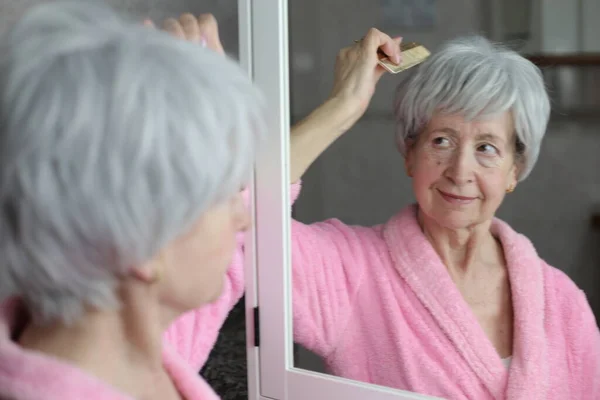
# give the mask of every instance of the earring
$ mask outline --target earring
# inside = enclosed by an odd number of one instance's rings
[[[515,188],[515,186],[513,185],[509,187],[506,191],[506,193],[510,193],[514,192]]]
[[[166,265],[164,254],[161,254],[160,259],[159,265],[155,270],[153,278],[151,281],[152,284],[157,283],[161,280],[162,276],[163,269]]]

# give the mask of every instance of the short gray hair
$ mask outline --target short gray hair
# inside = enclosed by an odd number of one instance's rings
[[[399,85],[394,107],[396,118],[396,140],[402,154],[406,155],[407,144],[414,141],[432,117],[435,112],[454,113],[464,114],[467,119],[496,115],[508,111],[512,111],[517,137],[516,150],[520,158],[519,180],[523,180],[528,176],[537,160],[550,115],[550,102],[540,70],[528,60],[506,47],[491,42],[481,36],[470,36],[449,41],[413,72],[412,76]]]
[[[238,64],[210,50],[125,20],[104,6],[80,0],[45,4],[34,8],[7,34],[0,46],[0,244],[0,300],[15,295],[24,299],[37,322],[72,321],[80,317],[85,305],[106,308],[119,306],[115,290],[118,279],[131,267],[152,259],[166,244],[187,231],[209,207],[238,192],[250,176],[256,147],[265,130],[265,101]]]

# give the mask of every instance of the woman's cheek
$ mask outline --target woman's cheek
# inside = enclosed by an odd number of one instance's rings
[[[434,164],[435,165],[444,165],[448,163],[452,159],[453,155],[452,150],[448,148],[446,149],[440,149],[432,147],[427,147],[423,149],[422,157],[423,156],[428,165]]]

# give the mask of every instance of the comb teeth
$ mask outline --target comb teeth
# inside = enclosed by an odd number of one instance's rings
[[[396,74],[421,63],[432,54],[423,46],[417,43],[413,42],[401,45],[402,56],[402,60],[399,65],[392,62],[386,57],[382,57],[379,61],[379,64],[384,68],[391,73]]]

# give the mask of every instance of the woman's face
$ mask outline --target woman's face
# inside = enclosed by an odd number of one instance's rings
[[[447,115],[436,113],[407,154],[406,161],[407,172],[413,177],[413,188],[421,211],[441,226],[452,230],[469,228],[490,220],[494,215],[509,188],[517,184],[517,171],[515,160],[515,146],[514,127],[511,114],[507,112],[499,116],[483,120],[467,121],[460,115]]]
[[[180,311],[185,311],[216,300],[222,292],[224,279],[227,269],[231,262],[237,245],[236,237],[238,233],[245,231],[250,227],[249,213],[240,193],[227,200],[213,207],[203,214],[190,232],[180,237],[169,246],[163,254],[162,266],[161,293],[162,302],[167,304],[170,308]]]

